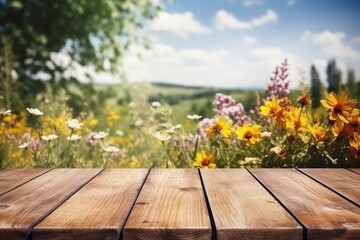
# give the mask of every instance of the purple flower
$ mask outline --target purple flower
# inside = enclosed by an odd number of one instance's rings
[[[267,100],[269,100],[273,97],[280,99],[287,97],[287,96],[290,92],[289,86],[290,82],[288,78],[289,74],[288,72],[289,66],[287,59],[285,59],[285,60],[281,65],[276,67],[272,77],[270,77],[270,82],[267,87],[266,89],[267,95]]]
[[[231,96],[222,94],[223,93],[216,93],[214,103],[215,107],[214,112],[217,117],[222,116],[226,116],[231,119],[234,123],[235,126],[243,125],[245,123],[250,122],[250,119],[245,113],[244,107],[242,103],[236,103],[235,99]]]
[[[87,137],[86,142],[87,146],[93,148],[99,145],[100,142],[98,138],[97,140],[96,137],[98,133],[94,132],[90,133]]]

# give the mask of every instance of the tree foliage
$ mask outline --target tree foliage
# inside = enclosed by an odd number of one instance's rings
[[[355,73],[354,69],[349,69],[347,73],[347,76],[346,89],[348,93],[351,98],[357,98],[357,86],[356,82]]]
[[[310,88],[312,100],[312,107],[314,108],[318,108],[320,105],[320,100],[322,97],[322,85],[319,74],[315,66],[311,64],[311,68],[310,73],[311,77]]]
[[[50,76],[50,82],[55,92],[64,86],[63,80],[65,80],[64,72],[76,62],[84,66],[92,66],[96,71],[109,70],[114,73],[121,72],[122,58],[131,44],[149,46],[149,40],[142,30],[146,21],[155,17],[162,7],[158,0],[98,0],[94,1],[78,0],[0,0],[0,64],[1,68],[0,81],[5,83],[0,85],[0,89],[3,105],[10,106],[14,112],[23,105],[29,106],[38,93],[44,92],[46,87],[44,82],[37,79],[42,75]],[[69,60],[61,63],[58,59],[54,59],[53,54],[62,51]],[[10,103],[16,102],[20,95],[22,100],[16,105]],[[17,97],[10,97],[11,92],[16,93]]]
[[[328,92],[330,92],[332,91],[336,93],[339,93],[341,86],[341,72],[338,68],[335,59],[333,59],[329,61],[326,69],[328,86]]]
[[[98,70],[103,70],[105,61],[109,63],[111,71],[116,71],[126,50],[131,43],[148,44],[148,41],[140,31],[146,19],[152,19],[161,10],[161,5],[155,1],[141,0],[105,0],[97,1],[75,0],[53,0],[49,1],[37,0],[1,0],[0,5],[0,36],[7,36],[12,42],[17,71],[25,69],[27,74],[35,74],[41,71],[47,72],[62,71],[64,67],[51,63],[50,54],[65,48],[72,60],[76,61],[83,65],[91,64]]]

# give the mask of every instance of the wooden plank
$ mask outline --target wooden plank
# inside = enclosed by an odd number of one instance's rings
[[[120,233],[145,179],[149,170],[147,169],[106,169],[79,191],[70,198],[39,224],[35,228],[33,234],[33,240],[50,239],[54,239],[58,240],[63,239],[100,239],[115,240],[119,239]]]
[[[360,168],[349,168],[349,170],[354,172],[358,174],[360,174]]]
[[[33,227],[55,209],[69,197],[101,171],[100,169],[56,169],[38,177],[27,183],[1,196],[0,197],[0,239],[10,239],[14,240],[19,239],[27,239]]]
[[[25,183],[31,180],[32,179],[37,177],[51,170],[52,169],[46,169],[34,168],[28,169],[22,168],[18,168],[20,169],[4,169],[0,171],[0,196]]]
[[[211,225],[199,174],[197,169],[152,169],[130,215],[128,220],[125,225],[123,235],[124,239],[142,239],[146,240],[151,239],[211,239]]]
[[[325,169],[308,168],[304,169],[298,169],[302,172],[313,178],[323,184],[330,188],[334,191],[342,195],[347,198],[354,203],[359,207],[360,205],[360,175],[350,171],[346,169]]]
[[[303,239],[303,232],[302,228],[272,196],[268,193],[246,169],[202,169],[201,172],[206,192],[216,226],[217,236],[217,240],[238,239],[294,239]]]
[[[332,191],[303,174],[294,169],[251,169],[250,171],[258,178],[290,212],[306,227],[308,239],[359,239],[360,233],[360,209],[353,204]]]

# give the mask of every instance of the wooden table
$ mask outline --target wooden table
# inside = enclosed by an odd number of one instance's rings
[[[178,169],[0,169],[0,239],[33,239],[156,239],[360,239],[360,169]]]

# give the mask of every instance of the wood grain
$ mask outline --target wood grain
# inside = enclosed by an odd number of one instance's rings
[[[55,209],[69,197],[101,171],[100,169],[55,169],[38,177],[27,183],[1,196],[0,197],[0,239],[9,239],[13,240],[22,239],[27,239],[33,227]]]
[[[307,229],[308,239],[359,239],[360,233],[360,209],[350,202],[303,174],[294,169],[251,169],[251,171],[275,196]]]
[[[306,168],[298,170],[308,175],[318,181],[327,186],[336,192],[344,196],[353,202],[359,207],[360,205],[360,175],[345,169],[325,169]]]
[[[206,192],[213,215],[216,227],[218,240],[237,239],[277,239],[303,239],[303,233],[302,228],[269,193],[268,193],[246,169],[202,169],[201,174],[203,179]]]
[[[125,226],[123,235],[124,239],[142,239],[146,240],[151,239],[211,239],[211,225],[205,200],[199,175],[197,169],[152,169],[138,198]]]
[[[35,228],[33,234],[33,240],[50,239],[69,239],[85,239],[89,240],[94,239],[112,239],[117,240],[132,207],[149,170],[147,169],[106,169],[100,174],[65,202],[57,209],[39,224]]]
[[[52,169],[46,169],[34,168],[28,169],[22,168],[18,168],[20,169],[4,169],[0,171],[0,196],[25,183],[32,179],[37,177],[51,170]]]

